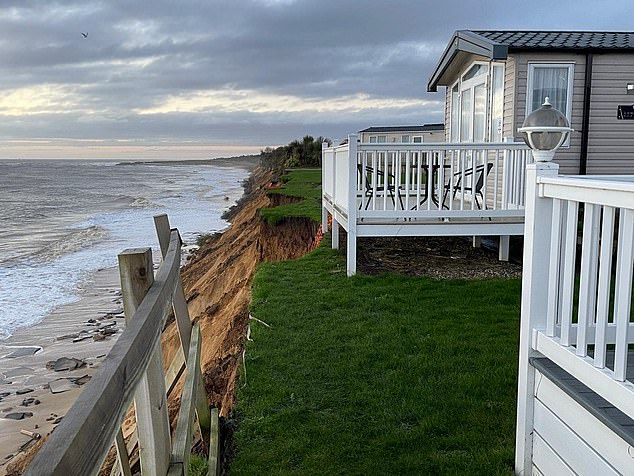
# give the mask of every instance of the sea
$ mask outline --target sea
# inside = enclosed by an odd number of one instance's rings
[[[78,300],[82,288],[99,269],[117,267],[117,254],[127,248],[152,247],[155,261],[160,259],[152,216],[163,213],[168,214],[171,226],[178,228],[185,244],[193,244],[200,234],[221,231],[229,224],[220,217],[243,194],[242,182],[248,175],[246,168],[232,167],[185,162],[140,163],[105,160],[0,160],[0,341],[9,338],[17,328],[35,325],[56,308]]]

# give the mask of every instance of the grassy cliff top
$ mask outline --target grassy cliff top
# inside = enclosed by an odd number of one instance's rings
[[[302,217],[311,219],[317,222],[321,222],[321,169],[298,169],[289,171],[282,177],[282,187],[269,189],[268,193],[274,195],[278,194],[301,199],[299,202],[263,209],[260,212],[263,219],[270,224],[277,224],[288,218],[295,217]]]

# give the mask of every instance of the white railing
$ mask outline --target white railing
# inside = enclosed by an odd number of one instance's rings
[[[333,204],[335,208],[347,215],[347,211],[349,207],[349,188],[350,166],[348,158],[349,156],[349,144],[341,145],[323,149],[322,154],[322,190],[323,196]]]
[[[522,143],[503,142],[499,143],[473,143],[379,144],[359,143],[352,144],[353,152],[349,144],[323,149],[323,195],[347,215],[349,210],[354,204],[358,218],[430,218],[514,216],[523,216],[526,165],[533,161],[528,147]],[[356,199],[351,201],[350,190],[353,186]],[[352,185],[351,174],[356,178],[356,186]]]
[[[634,324],[632,320],[632,290],[634,259],[634,176],[619,177],[559,176],[556,164],[534,164],[528,168],[526,207],[518,404],[518,425],[516,471],[530,469],[530,447],[532,428],[532,404],[534,388],[534,372],[528,360],[531,355],[546,357],[630,417],[634,419],[634,385],[626,379],[630,344],[634,344]]]

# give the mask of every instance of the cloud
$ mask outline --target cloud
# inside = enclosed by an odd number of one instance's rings
[[[196,91],[166,98],[164,102],[157,106],[147,109],[134,111],[140,114],[160,114],[178,112],[221,112],[225,113],[240,112],[251,112],[255,114],[272,113],[341,114],[359,113],[370,110],[382,110],[405,109],[415,107],[423,108],[430,105],[438,107],[438,102],[413,98],[405,99],[381,98],[372,97],[366,94],[362,94],[325,98],[304,98],[296,96],[261,93],[256,90],[209,90],[207,91]]]
[[[370,0],[194,0],[145,2],[124,0],[3,0],[0,10],[0,121],[0,140],[68,137],[180,142],[188,140],[215,141],[222,143],[277,144],[307,133],[337,136],[374,124],[419,123],[442,121],[442,93],[430,94],[425,91],[426,82],[453,31],[462,28],[628,29],[634,6],[624,1],[598,3],[590,0],[557,3],[535,0],[530,9],[516,8],[501,0],[437,2]]]

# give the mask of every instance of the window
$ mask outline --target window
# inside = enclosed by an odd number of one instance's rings
[[[460,125],[459,129],[460,133],[459,142],[483,142],[486,138],[487,89],[488,73],[489,69],[487,64],[476,63],[468,69],[461,79],[459,84],[460,102]]]
[[[500,64],[493,64],[492,74],[491,109],[491,125],[490,138],[491,142],[502,142],[503,128],[502,130],[503,116],[504,84],[504,67]]]
[[[414,136],[413,139],[413,143],[422,143],[422,136]]]
[[[480,142],[485,140],[486,128],[486,118],[487,92],[486,85],[483,83],[474,87],[474,97],[473,126],[473,141]]]
[[[383,135],[379,136],[377,136],[377,142],[380,143],[386,143],[387,141],[387,136]]]
[[[401,142],[404,143],[409,143],[410,141],[410,136],[408,135],[402,135],[401,138]]]
[[[471,65],[451,88],[449,94],[450,106],[449,129],[449,141],[454,142],[475,142],[494,141],[498,142],[502,140],[504,88],[504,63],[490,63],[476,62]]]
[[[377,143],[377,136],[370,136],[369,138],[369,142],[372,143]]]
[[[488,70],[486,65],[482,64],[475,64],[463,75],[462,80],[465,81],[475,78],[479,76],[485,76]]]
[[[473,118],[472,108],[473,90],[471,89],[467,89],[461,92],[461,103],[460,126],[460,142],[468,142],[472,140],[472,134],[471,134]]]
[[[529,64],[527,90],[527,101],[526,116],[540,107],[547,96],[554,108],[562,112],[570,122],[571,116],[571,109],[572,83],[574,72],[574,64]]]
[[[546,97],[548,97],[553,107],[561,112],[567,117],[569,122],[571,122],[572,105],[572,91],[574,72],[574,64],[567,64],[529,63],[528,68],[527,95],[526,116],[527,116],[542,105]],[[564,147],[569,146],[570,134],[564,144]]]

